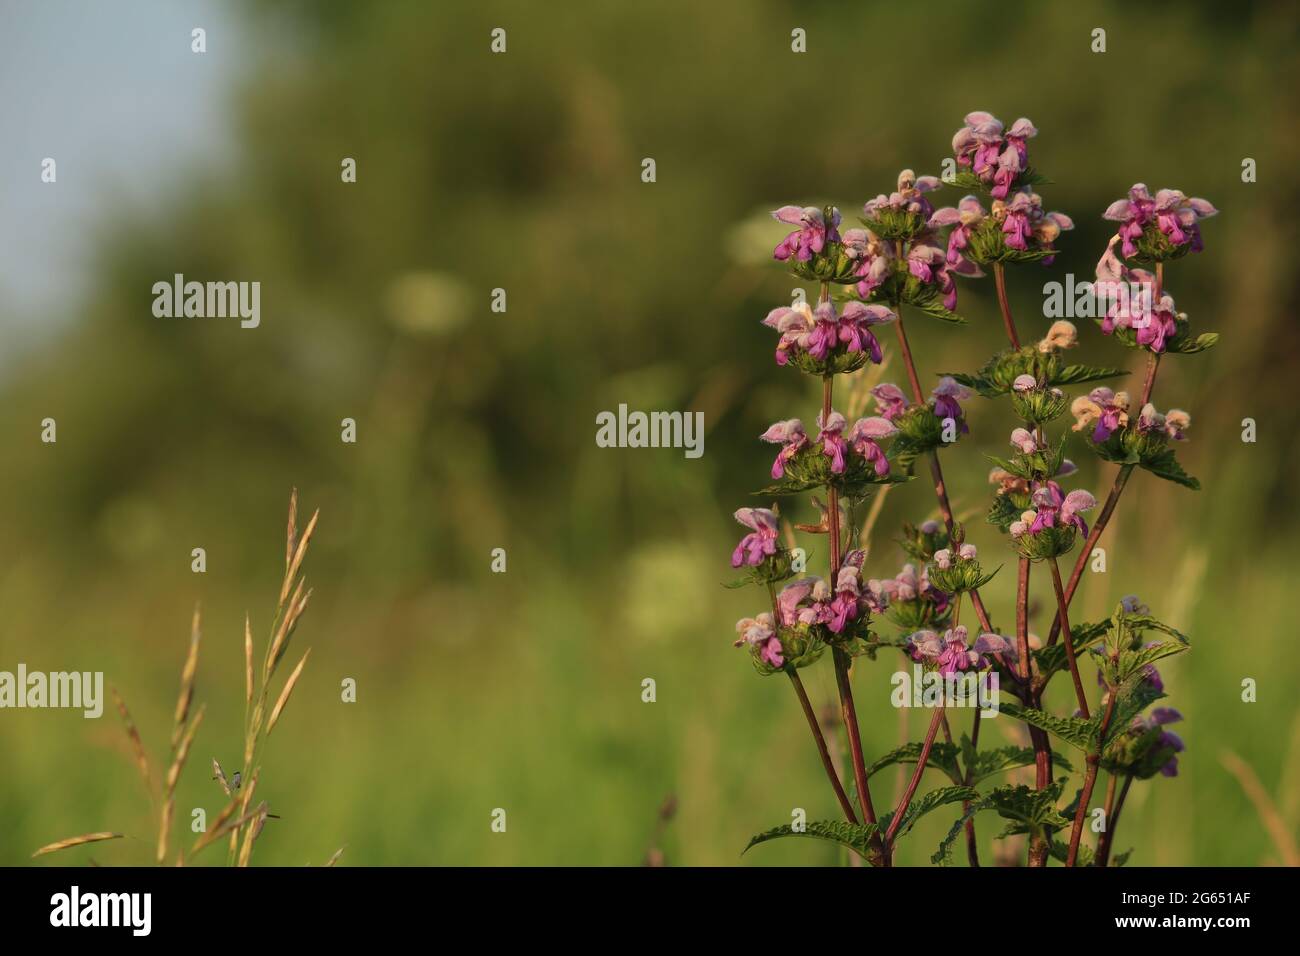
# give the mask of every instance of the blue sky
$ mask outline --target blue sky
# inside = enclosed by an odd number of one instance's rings
[[[231,15],[231,4],[212,0],[0,0],[0,241],[0,335],[24,340],[56,329],[74,318],[78,303],[89,295],[90,226],[119,206],[160,212],[186,171],[196,165],[219,166],[231,156],[226,91],[250,55]],[[192,28],[206,28],[208,53],[199,55],[190,51]],[[40,182],[42,158],[56,159],[58,182],[53,185]]]

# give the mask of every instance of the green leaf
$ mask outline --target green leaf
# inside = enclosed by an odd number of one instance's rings
[[[895,840],[908,832],[921,817],[942,806],[969,801],[978,801],[981,796],[977,790],[964,786],[953,786],[936,789],[912,801],[904,812],[902,822],[895,835]],[[893,817],[892,812],[881,819],[880,826],[887,830]]]
[[[952,826],[930,859],[931,864],[946,866],[951,865],[952,859],[952,849],[962,832],[967,821],[976,815],[980,811],[988,808],[987,800],[981,799],[976,801],[972,801]]]
[[[1123,369],[1106,367],[1093,367],[1075,364],[1064,367],[1054,375],[1048,384],[1054,386],[1079,384],[1127,375],[1128,371]]]
[[[1168,641],[1154,643],[1135,650],[1120,652],[1118,677],[1122,682],[1142,670],[1145,666],[1165,658],[1189,650],[1189,645],[1184,641]]]
[[[998,749],[977,751],[973,761],[967,761],[971,771],[971,783],[975,784],[997,773],[1035,764],[1035,751],[1030,747],[1006,746]],[[1073,769],[1061,754],[1053,753],[1053,763],[1068,771]]]
[[[1131,678],[1115,692],[1119,695],[1117,699],[1108,734],[1111,737],[1127,728],[1136,716],[1157,700],[1163,699],[1166,695],[1157,689],[1148,681],[1139,675],[1135,678]]]
[[[918,309],[931,316],[953,324],[966,324],[966,319],[960,315],[948,309],[943,305],[942,296],[933,286],[925,285],[919,285],[915,287],[909,282],[903,303]]]
[[[1081,841],[1076,855],[1076,865],[1082,867],[1092,866],[1094,859],[1094,850]],[[1068,861],[1068,844],[1055,840],[1051,840],[1049,848],[1049,852],[1052,858],[1057,860],[1063,864]]]
[[[1175,454],[1172,448],[1167,449],[1143,461],[1140,466],[1157,476],[1195,490],[1200,490],[1199,480],[1189,475],[1176,460]]]
[[[752,837],[742,854],[759,844],[786,837],[812,838],[835,843],[851,850],[865,859],[869,859],[869,843],[877,831],[877,826],[869,824],[857,825],[842,821],[816,821],[807,823],[802,831],[797,831],[788,823],[763,832]]]
[[[1077,659],[1085,654],[1090,647],[1104,637],[1112,624],[1109,618],[1094,624],[1081,623],[1072,625],[1071,634],[1073,641],[1073,649]],[[1057,671],[1067,669],[1068,659],[1064,641],[1031,652],[1039,667],[1040,672],[1044,679]]]
[[[1026,785],[1008,786],[995,789],[985,797],[985,804],[1013,824],[1005,833],[1028,832],[1042,828],[1060,829],[1070,825],[1070,821],[1057,810],[1056,802],[1060,794],[1060,784],[1053,784],[1041,790],[1034,789]]]
[[[1027,708],[1010,700],[999,703],[1001,712],[1047,731],[1062,740],[1086,752],[1096,744],[1096,725],[1091,721],[1070,717],[1058,717],[1033,708]]]
[[[957,758],[959,749],[953,744],[937,742],[932,747],[926,768],[941,770],[956,782],[960,782],[960,770]],[[900,764],[916,764],[923,746],[921,742],[910,742],[891,751],[872,763],[866,770],[868,778],[889,766]]]
[[[1219,333],[1203,333],[1193,338],[1185,338],[1180,340],[1178,336],[1167,347],[1168,351],[1180,354],[1194,354],[1205,351],[1217,345],[1220,337]]]

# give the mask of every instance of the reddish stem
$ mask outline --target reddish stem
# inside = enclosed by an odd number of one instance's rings
[[[1067,856],[1066,865],[1070,867],[1075,866],[1084,823],[1096,778],[1100,759],[1106,743],[1106,737],[1116,704],[1118,695],[1114,689],[1110,689],[1106,708],[1098,734],[1098,744],[1096,750],[1087,756],[1087,766],[1084,783],[1074,821]]]
[[[1058,609],[1058,618],[1063,636],[1067,659],[1080,711],[1085,720],[1091,719],[1088,703],[1079,672],[1067,611],[1067,603],[1056,557],[1049,560]]]
[[[938,730],[944,716],[944,709],[941,705],[935,712],[930,724],[916,768],[886,831],[884,839],[886,846],[890,847],[903,819],[905,813],[919,785],[920,779],[924,771]]]
[[[1000,310],[1004,321],[1004,327],[1009,341],[1012,347],[1018,350],[1021,346],[1010,308],[1007,294],[1003,264],[995,261],[994,266],[995,283]]]
[[[787,670],[814,738],[823,764],[836,796],[848,822],[858,825],[858,819],[844,789],[831,757],[823,734],[808,697],[801,679],[795,669]]]

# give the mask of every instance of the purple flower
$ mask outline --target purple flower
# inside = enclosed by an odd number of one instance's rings
[[[841,219],[838,209],[833,211],[833,218],[828,230],[823,210],[815,206],[801,207],[787,205],[771,213],[775,219],[799,227],[784,238],[774,251],[774,258],[783,262],[794,254],[799,262],[808,262],[813,255],[822,251],[827,241],[836,242],[840,241],[838,229]]]
[[[1050,480],[1039,484],[1031,496],[1031,502],[1036,510],[1026,530],[1032,534],[1037,534],[1045,528],[1060,526],[1073,526],[1085,536],[1088,532],[1088,526],[1079,513],[1096,508],[1097,501],[1088,491],[1077,490],[1065,495],[1056,482]]]
[[[838,340],[846,344],[848,353],[866,352],[872,362],[878,364],[882,361],[882,352],[878,342],[871,330],[871,326],[889,323],[897,318],[896,314],[884,306],[852,301],[846,304],[838,320]]]
[[[1023,117],[1016,120],[1006,132],[1005,137],[1006,142],[1016,151],[1021,168],[1028,166],[1026,140],[1037,135],[1037,130],[1029,119]]]
[[[823,454],[832,459],[831,469],[833,473],[839,474],[845,472],[845,443],[842,433],[847,424],[844,416],[838,412],[832,411],[828,418],[823,419],[823,413],[819,412],[817,422],[819,429],[816,441],[823,444]]]
[[[781,626],[789,628],[801,623],[813,623],[816,619],[816,610],[804,603],[822,579],[815,577],[809,577],[791,583],[785,586],[778,595],[777,604]]]
[[[917,243],[912,247],[907,256],[908,269],[911,274],[927,285],[935,282],[938,271],[946,261],[944,252],[936,246]]]
[[[1137,422],[1137,430],[1144,434],[1161,434],[1173,440],[1181,441],[1186,440],[1184,432],[1190,425],[1190,417],[1184,410],[1172,409],[1166,414],[1159,413],[1153,404],[1147,403],[1140,412]]]
[[[959,166],[969,168],[985,184],[991,187],[991,193],[995,199],[1004,200],[1018,176],[1028,167],[1027,140],[1038,133],[1029,119],[1020,118],[1008,129],[991,113],[976,111],[965,116],[965,126],[956,133],[952,142],[953,151]]]
[[[760,658],[777,669],[785,666],[780,641],[775,632],[773,617],[766,611],[754,618],[742,618],[736,625],[737,632],[741,635],[734,645],[738,647],[747,644],[760,648]]]
[[[1086,396],[1075,399],[1071,406],[1071,413],[1076,417],[1076,423],[1073,427],[1073,431],[1080,431],[1095,419],[1096,423],[1091,440],[1098,443],[1104,442],[1117,430],[1126,426],[1128,422],[1129,396],[1125,391],[1117,393],[1106,387],[1096,387]]]
[[[744,536],[733,552],[732,566],[738,568],[743,565],[758,566],[768,557],[776,554],[776,541],[779,524],[776,514],[768,509],[756,508],[740,508],[733,515],[739,523],[752,529],[751,533]]]
[[[1128,198],[1113,202],[1103,214],[1103,219],[1121,222],[1118,235],[1122,243],[1122,251],[1125,258],[1134,256],[1137,251],[1134,241],[1141,236],[1145,225],[1152,219],[1155,209],[1155,202],[1145,184],[1139,183],[1130,188]]]
[[[1074,525],[1080,533],[1086,536],[1088,532],[1088,526],[1079,513],[1094,509],[1097,504],[1095,497],[1085,490],[1075,490],[1067,494],[1060,508],[1059,517],[1062,525]]]
[[[947,207],[937,210],[929,220],[930,227],[954,226],[948,236],[946,259],[949,264],[955,265],[963,259],[963,252],[968,246],[971,233],[988,215],[975,195],[967,195],[959,203],[957,207]]]
[[[906,602],[920,600],[932,603],[936,614],[943,614],[947,609],[949,602],[949,596],[930,584],[927,571],[923,566],[919,576],[914,564],[907,563],[895,578],[869,582],[872,589],[879,592],[889,602]]]
[[[856,263],[854,273],[860,280],[857,285],[858,296],[866,299],[891,274],[894,255],[892,244],[883,241],[873,233],[865,229],[856,228],[848,230],[844,233],[844,246],[847,257]]]
[[[1218,210],[1207,200],[1196,197],[1189,198],[1177,189],[1162,189],[1155,196],[1155,211],[1157,226],[1175,246],[1180,246],[1191,242],[1190,252],[1199,252],[1203,248],[1199,226],[1199,220],[1216,215]]]
[[[882,476],[889,474],[890,465],[878,443],[880,439],[891,437],[899,431],[888,419],[881,417],[859,418],[847,434],[846,439],[849,445],[863,458],[873,466],[876,474]]]
[[[1038,386],[1036,378],[1030,374],[1022,374],[1017,376],[1012,385],[1012,390],[1018,393],[1023,393],[1035,390]]]
[[[763,321],[763,324],[775,329],[780,333],[775,355],[778,365],[786,365],[789,361],[789,353],[795,350],[806,350],[808,339],[815,326],[815,320],[812,309],[806,302],[800,302],[791,307],[779,307],[771,310]]]
[[[924,194],[938,189],[942,184],[937,176],[922,176],[918,178],[912,170],[906,168],[898,175],[897,190],[888,196],[882,194],[864,204],[864,212],[867,217],[875,219],[888,210],[911,213],[919,216],[923,219],[928,219],[933,210],[931,205]]]
[[[884,383],[871,389],[871,393],[876,402],[877,409],[881,416],[892,422],[905,411],[909,404],[905,395],[896,385],[889,383]]]
[[[1177,189],[1160,189],[1153,199],[1145,184],[1138,183],[1130,189],[1128,198],[1111,203],[1102,218],[1120,223],[1118,237],[1122,243],[1122,253],[1126,258],[1134,256],[1137,251],[1135,242],[1152,222],[1173,246],[1190,245],[1190,251],[1199,252],[1203,248],[1200,234],[1199,221],[1217,214],[1218,210],[1206,200],[1196,197],[1190,198]]]
[[[910,656],[914,661],[932,665],[944,676],[982,665],[981,653],[967,646],[968,630],[960,625],[946,631],[942,637],[932,630],[917,631],[908,638]],[[987,635],[994,638],[998,635]],[[985,642],[985,646],[992,646]]]
[[[1133,720],[1131,727],[1134,732],[1140,735],[1162,728],[1168,724],[1181,721],[1184,717],[1174,708],[1155,708],[1147,718],[1139,717]],[[1173,732],[1161,729],[1154,745],[1155,748],[1169,748],[1176,754],[1185,751],[1185,745],[1180,736]],[[1177,756],[1171,754],[1168,760],[1159,770],[1162,775],[1168,777],[1177,776],[1178,762]]]
[[[1034,435],[1026,429],[1022,427],[1017,427],[1012,433],[1010,439],[1012,446],[1018,449],[1022,454],[1029,455],[1034,454],[1038,449],[1038,442]]]
[[[809,443],[801,419],[794,418],[773,424],[760,437],[765,442],[783,444],[772,466],[771,477],[778,480],[784,476],[786,463]]]
[[[770,311],[762,323],[780,332],[775,357],[779,365],[788,364],[792,352],[801,350],[821,362],[843,342],[848,353],[865,352],[871,361],[878,363],[883,359],[879,344],[871,330],[872,326],[893,321],[897,316],[884,306],[850,302],[842,314],[837,314],[833,302],[820,302],[814,309],[804,301],[789,307],[779,307]]]
[[[970,399],[974,393],[950,376],[944,376],[931,394],[934,414],[941,419],[952,419],[961,423],[960,431],[965,434],[968,429],[962,417],[963,413],[959,402]]]
[[[1017,192],[1011,201],[1006,205],[1002,231],[1005,237],[1005,243],[1008,248],[1024,251],[1029,249],[1028,241],[1033,231],[1031,216],[1035,206],[1034,202],[1035,194],[1028,190],[1022,190]]]
[[[824,624],[834,633],[841,633],[850,621],[859,616],[859,604],[860,590],[858,569],[852,565],[840,567],[835,587],[835,596],[826,609]]]

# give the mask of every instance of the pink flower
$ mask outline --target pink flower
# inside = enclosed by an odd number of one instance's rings
[[[1038,450],[1038,444],[1035,436],[1026,429],[1022,427],[1015,428],[1011,435],[1011,445],[1027,456],[1033,454]]]
[[[777,604],[781,626],[789,628],[801,623],[812,623],[816,618],[816,610],[804,603],[812,594],[817,585],[821,583],[821,578],[809,577],[788,584],[778,593]],[[805,612],[811,613],[810,619]]]
[[[832,411],[829,417],[823,420],[823,413],[819,412],[817,422],[820,430],[815,441],[822,443],[823,447],[823,454],[832,459],[831,471],[836,474],[845,472],[845,443],[842,433],[847,423],[843,415],[838,412]]]
[[[889,463],[877,442],[881,439],[897,434],[897,429],[888,419],[881,417],[859,418],[854,424],[846,437],[847,442],[860,456],[873,465],[875,473],[879,476],[887,475],[891,469]]]
[[[881,416],[892,422],[908,407],[908,401],[905,395],[896,385],[889,383],[884,383],[873,388],[870,392],[876,401],[877,409]]]
[[[808,445],[808,438],[800,419],[795,418],[774,423],[761,435],[761,440],[770,443],[779,443],[783,444],[772,466],[771,477],[778,480],[784,476],[786,463],[792,459],[800,450]]]
[[[768,557],[776,554],[776,541],[779,524],[776,514],[768,509],[756,508],[740,508],[733,515],[739,523],[752,529],[751,533],[744,536],[733,552],[732,566],[738,568],[743,565],[758,566]]]
[[[737,632],[741,635],[734,645],[738,647],[747,644],[760,648],[760,658],[777,669],[784,666],[782,647],[775,631],[773,618],[770,613],[764,612],[753,618],[742,618],[736,625]]]
[[[774,259],[784,261],[794,254],[800,263],[809,261],[813,254],[820,253],[827,241],[837,242],[841,239],[837,230],[841,220],[838,210],[834,210],[832,223],[828,229],[823,210],[815,206],[801,207],[787,205],[771,213],[776,220],[799,227],[784,238],[774,251]]]

